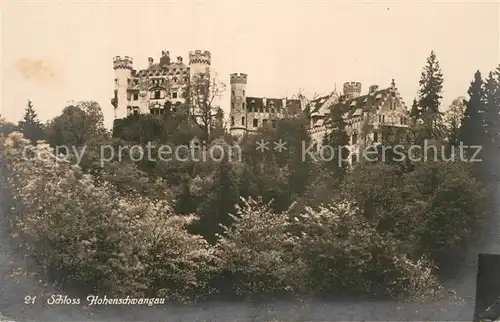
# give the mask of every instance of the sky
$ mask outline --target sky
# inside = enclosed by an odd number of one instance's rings
[[[361,81],[364,93],[370,85],[389,86],[393,77],[408,107],[417,93],[420,73],[431,50],[435,51],[444,75],[444,84],[442,105],[445,109],[454,98],[465,94],[475,71],[479,69],[485,75],[500,63],[499,27],[500,11],[498,3],[451,2],[361,2],[276,0],[272,1],[136,1],[69,2],[60,0],[40,2],[6,2],[1,9],[1,103],[0,114],[16,122],[22,117],[27,101],[31,100],[41,120],[46,121],[60,114],[69,101],[93,100],[100,103],[108,128],[113,122],[113,108],[110,103],[114,87],[112,57],[119,55],[128,55],[134,58],[134,69],[146,68],[148,56],[158,60],[162,50],[169,50],[171,57],[182,56],[187,61],[188,52],[195,49],[208,50],[212,53],[212,70],[216,71],[220,80],[229,86],[229,74],[235,72],[248,73],[247,96],[289,97],[301,91],[310,97],[342,89],[342,84],[347,81]],[[229,91],[220,103],[227,115],[229,111]]]

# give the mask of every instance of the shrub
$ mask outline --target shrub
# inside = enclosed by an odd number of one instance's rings
[[[15,236],[24,250],[36,259],[50,276],[65,285],[75,287],[85,293],[116,295],[148,295],[165,296],[171,299],[183,299],[197,292],[209,291],[206,276],[211,270],[209,266],[213,258],[211,249],[201,237],[189,234],[185,229],[196,217],[174,215],[167,203],[133,195],[125,196],[120,194],[109,184],[96,185],[93,176],[83,174],[78,167],[57,160],[47,144],[39,144],[34,150],[41,158],[31,161],[21,159],[21,150],[28,142],[15,133],[2,141],[2,159],[8,163],[14,195],[20,204],[19,215],[15,223]]]

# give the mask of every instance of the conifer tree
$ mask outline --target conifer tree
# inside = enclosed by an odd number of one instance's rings
[[[419,82],[420,89],[418,95],[419,116],[424,121],[425,135],[428,139],[436,135],[436,127],[441,115],[439,110],[442,90],[443,86],[443,74],[442,74],[439,62],[434,51],[431,51],[430,55],[427,59],[426,64],[421,73],[421,78]]]
[[[44,132],[42,123],[39,120],[37,114],[34,109],[32,102],[29,100],[23,118],[18,124],[19,129],[23,132],[25,138],[29,139],[33,142],[44,139]]]
[[[498,126],[500,125],[499,114],[498,88],[499,86],[497,80],[494,76],[493,72],[490,72],[486,81],[484,85],[485,105],[484,115],[485,127],[485,131],[487,135],[488,142],[492,142],[497,137],[498,133]]]
[[[476,145],[481,144],[484,138],[483,114],[484,110],[484,84],[480,70],[476,71],[476,72],[468,90],[469,99],[467,101],[466,107],[460,133],[460,140],[466,145]]]
[[[348,164],[346,161],[349,154],[347,147],[349,144],[349,139],[346,132],[346,124],[343,117],[344,111],[344,104],[337,104],[332,107],[328,118],[326,122],[327,132],[323,140],[323,144],[330,147],[334,151],[334,155],[331,161],[328,162],[328,166],[335,174],[340,175],[344,174]]]

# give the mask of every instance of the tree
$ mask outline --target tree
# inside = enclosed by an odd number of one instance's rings
[[[481,144],[484,137],[483,115],[484,109],[484,85],[480,70],[476,71],[476,72],[468,90],[468,94],[469,98],[466,103],[466,107],[460,133],[460,140],[467,145],[476,145]]]
[[[222,97],[226,87],[224,83],[219,81],[216,74],[211,73],[195,74],[190,81],[185,96],[189,114],[193,122],[199,126],[205,136],[201,139],[203,140],[207,139],[216,126],[215,120],[220,108],[214,104]]]
[[[8,121],[0,115],[0,137],[3,136],[7,136],[11,133],[17,131],[18,131],[18,129],[16,125]]]
[[[419,90],[418,97],[419,115],[424,122],[425,130],[427,138],[433,137],[435,133],[436,122],[438,122],[441,115],[439,111],[441,96],[443,85],[443,75],[441,71],[440,65],[437,59],[434,51],[431,51],[430,55],[427,59],[427,61],[421,73],[421,78],[419,82],[420,89]]]
[[[42,124],[39,120],[37,114],[34,109],[32,102],[28,100],[28,102],[23,119],[19,122],[18,127],[23,133],[25,138],[30,140],[33,142],[44,139],[44,129]]]
[[[107,136],[107,132],[104,126],[104,118],[100,106],[95,101],[83,101],[68,106],[64,109],[61,115],[50,121],[47,127],[48,137],[48,141],[53,145],[82,146],[90,140]]]
[[[333,106],[331,109],[326,122],[327,133],[324,138],[323,143],[330,150],[334,153],[332,160],[327,162],[327,167],[337,176],[341,177],[345,172],[348,165],[347,158],[349,152],[346,147],[349,145],[349,139],[346,132],[346,124],[343,115],[345,111],[345,105],[341,103]],[[342,99],[338,100],[342,102]]]
[[[456,146],[459,144],[460,128],[464,114],[466,106],[466,98],[461,96],[456,98],[453,100],[445,114],[445,123],[447,130],[447,139],[448,143],[452,146]]]
[[[487,138],[490,143],[497,138],[498,132],[498,127],[500,124],[500,114],[498,95],[499,89],[499,85],[497,80],[494,76],[493,72],[490,72],[486,81],[484,85],[485,105],[484,109],[485,131],[488,137]]]

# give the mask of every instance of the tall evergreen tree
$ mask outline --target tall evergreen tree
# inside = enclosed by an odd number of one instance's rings
[[[346,130],[346,124],[343,117],[344,111],[344,104],[340,103],[335,105],[332,107],[328,118],[326,122],[327,132],[323,140],[323,145],[330,147],[334,154],[334,155],[331,161],[327,162],[327,166],[335,175],[342,176],[345,172],[348,166],[348,162],[346,161],[349,155],[349,151],[347,147],[349,144],[349,139]]]
[[[489,142],[493,142],[496,138],[498,134],[498,128],[500,124],[498,93],[499,92],[498,88],[499,86],[497,80],[494,76],[494,72],[490,72],[484,86],[485,103],[484,110],[485,131],[488,137],[487,138]]]
[[[33,142],[44,139],[44,128],[42,124],[39,120],[37,114],[34,109],[32,102],[29,100],[23,118],[18,124],[18,128],[23,132],[25,138],[29,139]]]
[[[460,140],[467,145],[476,145],[481,144],[484,138],[483,114],[484,110],[484,84],[480,70],[476,71],[476,72],[468,90],[469,99],[468,99],[465,110],[460,133]]]
[[[418,97],[419,115],[424,122],[424,125],[427,138],[434,137],[436,131],[436,127],[441,115],[439,110],[442,90],[443,86],[443,74],[442,74],[439,62],[434,51],[431,51],[430,55],[427,59],[426,64],[421,73],[421,78],[419,82],[420,89],[419,90]]]

